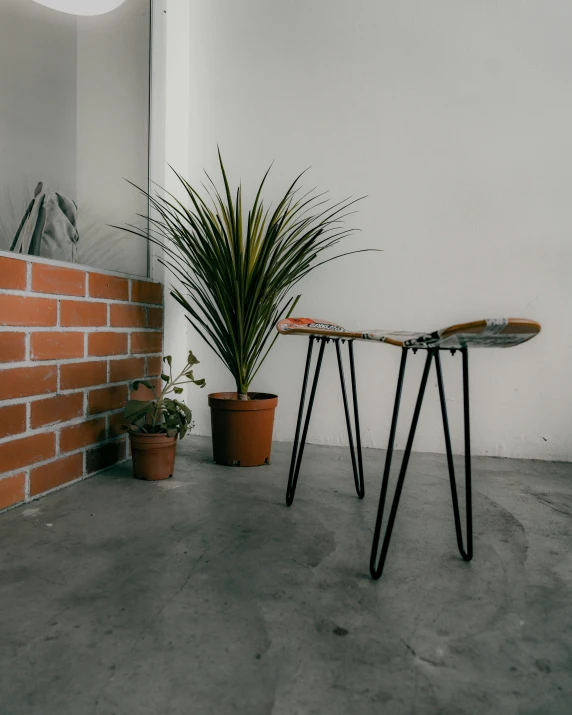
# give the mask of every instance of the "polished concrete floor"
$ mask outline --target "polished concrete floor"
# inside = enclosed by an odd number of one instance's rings
[[[272,466],[249,469],[222,468],[211,464],[208,439],[190,438],[181,443],[175,478],[158,484],[134,481],[128,464],[0,516],[0,714],[5,715],[359,715],[364,714],[477,715],[568,715],[572,710],[572,464],[475,458],[475,559],[467,565],[457,555],[444,457],[437,455],[413,455],[384,575],[378,583],[368,576],[368,560],[380,480],[381,451],[365,450],[366,499],[355,498],[347,450],[308,446],[293,508],[283,505],[290,445],[275,444]]]

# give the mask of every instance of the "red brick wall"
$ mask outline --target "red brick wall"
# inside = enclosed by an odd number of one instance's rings
[[[163,335],[163,297],[161,284],[100,273],[77,267],[64,267],[10,257],[0,257],[0,510],[33,499],[51,490],[95,473],[127,458],[127,439],[120,426],[122,409],[128,396],[130,381],[145,377],[159,381]]]

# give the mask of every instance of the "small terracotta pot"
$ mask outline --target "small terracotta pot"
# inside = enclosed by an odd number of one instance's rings
[[[259,466],[270,462],[274,416],[278,399],[276,395],[261,393],[248,393],[249,400],[239,400],[235,391],[209,394],[209,405],[211,409],[211,416],[213,451],[213,459],[218,464],[230,466]]]
[[[177,437],[171,437],[165,434],[129,433],[131,447],[134,478],[149,480],[162,480],[173,476]]]

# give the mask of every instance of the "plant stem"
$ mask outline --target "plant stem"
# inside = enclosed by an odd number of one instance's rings
[[[244,401],[248,400],[248,385],[244,383],[237,381],[236,385],[237,399]]]
[[[155,409],[153,414],[152,425],[153,430],[156,425],[156,421],[159,414],[159,409],[165,396],[172,391],[173,387],[177,385],[179,380],[185,373],[190,366],[186,365],[182,372],[173,380],[172,375],[172,370],[170,366],[170,381],[166,383],[163,389],[160,393],[156,400]]]
[[[152,425],[152,429],[154,430],[159,412],[159,408],[161,404],[162,400],[163,393],[161,393],[161,394],[157,399],[155,405],[155,409],[153,413]]]

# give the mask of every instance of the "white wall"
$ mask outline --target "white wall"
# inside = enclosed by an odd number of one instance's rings
[[[54,12],[35,3],[21,0],[0,0],[0,249],[8,249],[37,183],[42,180],[51,188],[73,196],[76,191],[76,19],[72,16]]]
[[[115,11],[98,16],[77,17],[77,140],[78,226],[80,233],[79,262],[106,269],[147,276],[147,246],[143,240],[108,226],[132,223],[144,228],[145,224],[136,214],[147,214],[147,203],[144,197],[126,182],[126,178],[146,190],[149,176],[148,158],[149,94],[149,0],[128,0]]]
[[[292,0],[273,4],[259,0],[193,2],[189,36],[190,129],[176,128],[182,148],[189,142],[189,177],[196,182],[203,167],[216,171],[216,143],[220,143],[231,177],[253,187],[268,164],[275,159],[270,196],[304,167],[313,166],[306,184],[330,190],[333,197],[367,194],[354,223],[362,232],[346,246],[383,248],[383,253],[363,254],[328,264],[301,283],[298,313],[331,319],[348,326],[430,330],[473,318],[507,316],[534,318],[544,325],[540,337],[520,348],[471,353],[473,450],[475,454],[571,460],[572,456],[572,342],[569,337],[572,306],[570,279],[572,264],[572,46],[570,39],[572,4],[567,0],[549,0],[543,3],[499,0],[401,0]],[[384,345],[357,344],[363,442],[366,446],[385,447],[388,434],[400,351]],[[280,394],[274,438],[289,441],[293,435],[306,347],[302,338],[281,338],[252,388]],[[347,443],[333,351],[329,350],[308,439],[325,444]],[[417,451],[444,451],[434,378],[430,383],[415,444]],[[460,452],[460,359],[443,356],[455,450]],[[193,333],[188,338],[202,361],[209,391],[233,389],[232,380]],[[423,357],[412,358],[398,441],[403,447]],[[209,433],[209,418],[204,395],[191,393],[199,433]],[[179,0],[168,6],[174,17]]]
[[[180,191],[176,178],[166,165],[171,166],[183,175],[187,175],[189,167],[189,114],[190,98],[188,90],[190,79],[190,5],[187,0],[153,0],[152,115],[151,174],[157,192],[163,187],[184,202],[184,196]],[[168,294],[168,286],[176,281],[156,259],[162,252],[152,245],[154,259],[152,267],[153,280],[160,280],[166,283],[164,328],[165,332],[164,353],[173,357],[173,365],[184,366],[188,351],[188,323],[178,305]]]

